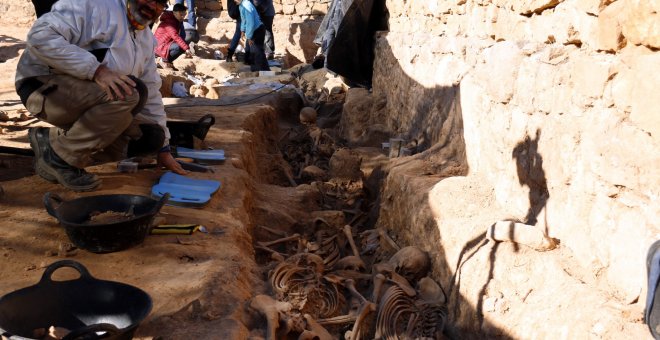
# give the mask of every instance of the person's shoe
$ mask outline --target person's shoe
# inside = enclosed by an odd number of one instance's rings
[[[225,60],[227,62],[233,62],[233,57],[234,51],[230,50],[228,50]]]
[[[176,70],[173,64],[169,62],[165,61],[161,59],[160,59],[157,64],[163,69],[170,70]]]
[[[47,133],[48,128],[37,128],[29,130],[29,137],[31,145],[36,143],[35,154],[35,171],[43,178],[51,182],[56,182],[73,191],[89,191],[98,187],[101,183],[97,176],[89,173],[82,169],[71,166],[59,157],[50,146]],[[46,133],[44,136],[44,129]]]
[[[37,166],[38,160],[42,158],[44,154],[48,152],[50,146],[49,141],[49,128],[45,127],[36,127],[28,129],[28,137],[31,147],[35,154],[33,165],[37,174],[48,181],[56,183],[57,179],[53,176],[46,172],[41,171],[42,169]]]

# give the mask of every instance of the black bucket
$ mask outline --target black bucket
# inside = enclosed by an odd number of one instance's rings
[[[35,285],[12,292],[0,298],[0,334],[12,340],[34,339],[34,330],[47,329],[52,326],[63,328],[72,331],[62,339],[68,340],[81,339],[131,340],[140,323],[145,319],[152,309],[152,300],[147,293],[136,287],[122,283],[97,279],[92,276],[82,264],[71,260],[62,260],[54,263],[47,267],[40,281]],[[75,268],[80,274],[79,278],[66,281],[53,281],[51,277],[55,270],[62,267]]]
[[[154,217],[168,200],[169,194],[164,195],[159,201],[146,196],[121,194],[89,196],[68,201],[64,201],[57,195],[53,193],[46,193],[43,198],[45,207],[49,214],[55,217],[64,227],[69,238],[77,247],[96,253],[105,253],[123,250],[142,243],[149,232]],[[95,213],[107,211],[118,212],[132,212],[134,217],[126,220],[103,224],[94,224],[89,222],[91,217]]]

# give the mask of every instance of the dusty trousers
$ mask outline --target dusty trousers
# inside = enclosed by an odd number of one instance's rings
[[[139,102],[140,96],[137,91],[125,96],[125,100],[110,100],[102,89],[96,83],[66,75],[48,75],[36,77],[43,85],[29,95],[25,104],[26,108],[39,119],[58,127],[58,129],[50,129],[50,145],[57,155],[69,164],[78,168],[83,168],[91,164],[95,161],[111,161],[125,158],[129,140],[139,138],[141,134],[138,124],[134,122],[133,110]]]

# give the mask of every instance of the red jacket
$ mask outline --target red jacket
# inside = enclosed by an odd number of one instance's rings
[[[167,59],[169,56],[169,48],[172,42],[174,42],[180,46],[186,52],[189,48],[188,44],[182,39],[179,33],[182,28],[182,23],[178,21],[172,11],[164,11],[160,18],[160,23],[154,34],[154,35],[158,42],[154,52],[163,59]]]

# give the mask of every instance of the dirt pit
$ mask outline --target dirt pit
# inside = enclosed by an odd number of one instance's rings
[[[41,200],[46,192],[58,194],[65,201],[84,196],[123,193],[149,196],[151,188],[163,173],[162,169],[144,169],[132,174],[118,172],[115,162],[88,168],[104,182],[99,190],[89,193],[75,193],[39,178],[31,169],[31,156],[3,154],[12,163],[2,169],[0,212],[4,222],[0,236],[1,272],[0,295],[37,283],[48,266],[61,259],[70,259],[82,263],[94,277],[134,285],[148,292],[153,300],[153,309],[136,333],[137,339],[265,338],[277,331],[280,337],[295,337],[327,331],[340,338],[347,332],[372,332],[376,319],[375,307],[362,298],[372,296],[371,266],[392,256],[396,249],[379,247],[383,233],[373,229],[375,207],[365,189],[365,179],[371,168],[361,168],[362,159],[386,159],[380,150],[370,149],[360,154],[345,149],[335,128],[343,95],[324,96],[323,106],[334,109],[318,111],[319,125],[299,123],[298,114],[304,100],[293,87],[277,91],[251,86],[266,80],[245,78],[243,82],[224,90],[220,99],[192,98],[165,98],[166,109],[171,119],[194,121],[210,113],[216,120],[204,140],[204,146],[225,150],[227,162],[212,165],[214,173],[190,173],[190,178],[218,180],[222,187],[205,206],[196,208],[165,206],[157,218],[159,224],[192,224],[205,226],[207,233],[197,232],[187,235],[151,235],[139,246],[117,253],[97,254],[74,248],[56,219],[48,215]],[[49,125],[27,117],[13,89],[13,74],[27,30],[12,30],[16,38],[2,43],[20,48],[0,65],[2,109],[7,117],[2,123],[1,146],[28,150],[27,131],[29,127]],[[105,223],[131,217],[124,213],[108,211],[99,206],[99,214],[91,218],[90,223]],[[79,275],[69,267],[53,272],[53,280],[76,280]],[[271,304],[288,309],[279,320],[273,320]],[[307,86],[316,99],[323,86]],[[260,98],[246,104],[230,105],[251,96]],[[356,325],[356,316],[367,313],[369,317]]]

